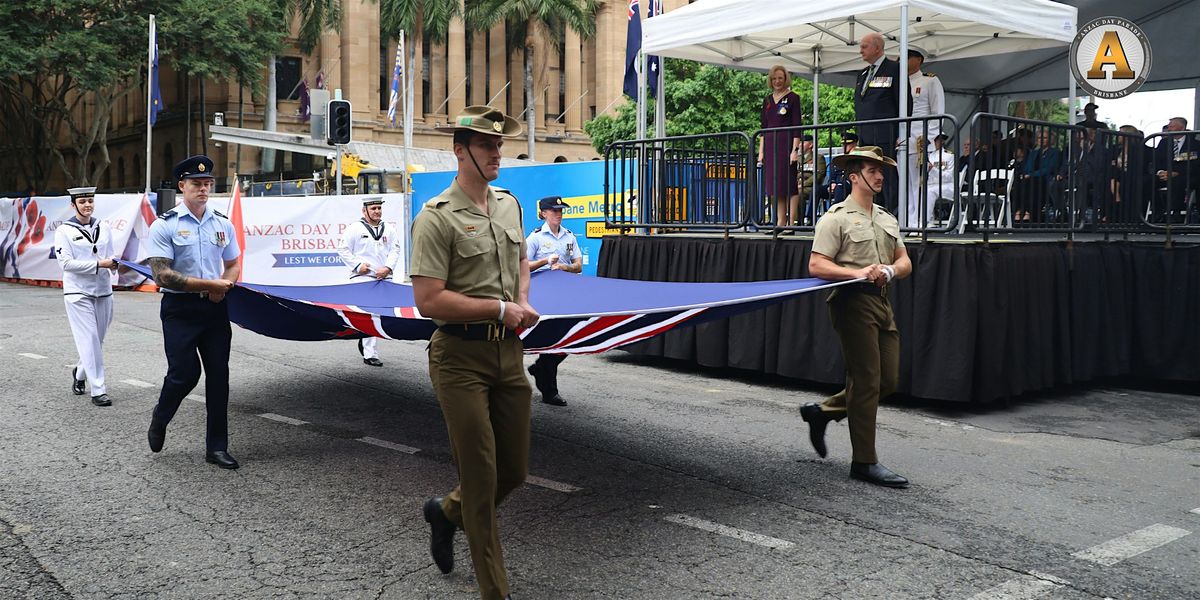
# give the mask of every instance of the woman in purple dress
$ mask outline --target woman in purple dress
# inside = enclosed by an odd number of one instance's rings
[[[758,150],[758,162],[763,168],[763,195],[775,200],[775,223],[777,227],[793,225],[799,216],[799,199],[796,165],[798,159],[802,133],[798,130],[779,132],[766,132],[761,135]],[[791,76],[782,65],[774,65],[768,73],[771,92],[763,100],[761,119],[761,128],[766,129],[798,126],[802,124],[801,99],[791,89]]]

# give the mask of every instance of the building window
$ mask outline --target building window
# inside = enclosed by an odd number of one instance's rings
[[[162,153],[162,158],[163,176],[164,178],[173,174],[174,165],[173,154],[173,147],[171,143],[166,143]]]
[[[379,50],[380,55],[379,84],[379,105],[385,112],[390,106],[390,99],[392,80],[395,63],[395,47],[388,38],[381,36],[381,42]]]
[[[276,100],[298,100],[300,96],[301,67],[302,63],[300,57],[276,57]]]
[[[124,157],[119,157],[117,163],[117,187],[121,189],[125,188],[126,182],[126,166]]]

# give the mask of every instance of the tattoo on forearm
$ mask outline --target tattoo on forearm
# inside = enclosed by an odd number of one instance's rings
[[[171,261],[163,257],[155,257],[148,260],[156,284],[164,288],[179,291],[183,291],[186,285],[187,276],[181,274],[171,268]]]

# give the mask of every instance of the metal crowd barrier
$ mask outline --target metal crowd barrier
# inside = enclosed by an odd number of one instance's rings
[[[605,150],[604,205],[606,227],[623,231],[634,228],[653,228],[661,231],[702,230],[727,232],[744,226],[747,219],[751,169],[749,137],[741,132],[722,133],[615,142]]]
[[[1130,234],[1173,229],[1180,232],[1200,232],[1195,203],[1200,163],[1200,140],[1194,132],[1162,132],[1145,137],[1139,132],[1072,126],[980,112],[969,123],[970,140],[963,144],[970,156],[960,207],[966,216],[961,227],[985,234],[1021,232]],[[1173,165],[1172,176],[1165,176],[1166,165]],[[1178,140],[1181,152],[1174,148]]]
[[[953,232],[958,225],[958,207],[959,171],[952,166],[958,153],[958,121],[951,115],[923,116],[757,130],[752,137],[753,150],[764,159],[758,162],[753,191],[754,202],[750,225],[762,230],[780,233],[787,231],[812,231],[818,218],[833,204],[841,201],[849,191],[842,172],[832,167],[832,159],[849,149],[842,142],[843,133],[854,132],[859,136],[858,146],[877,145],[898,163],[897,169],[888,175],[876,201],[897,216],[904,232]],[[812,142],[801,142],[802,151],[796,163],[798,206],[793,211],[790,198],[782,198],[784,189],[790,191],[790,184],[781,184],[780,154],[788,151],[795,139],[803,139],[811,136]],[[946,140],[933,140],[939,132],[947,133]],[[902,198],[901,185],[909,190],[906,198]],[[814,180],[812,185],[805,185],[806,175]],[[908,209],[910,203],[913,207],[911,220]]]

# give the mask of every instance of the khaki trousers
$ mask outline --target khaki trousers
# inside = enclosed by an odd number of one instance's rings
[[[524,372],[522,343],[515,333],[502,342],[469,341],[438,331],[432,336],[429,352],[429,370],[432,383],[442,409],[459,475],[459,485],[444,497],[442,509],[447,518],[464,529],[482,600],[500,600],[509,593],[495,509],[509,493],[522,484],[527,474],[530,437],[531,388]]]
[[[889,396],[896,389],[899,373],[899,336],[889,301],[884,296],[839,290],[829,302],[832,324],[841,341],[847,372],[845,389],[826,399],[821,406],[821,410],[837,420],[848,415],[854,462],[878,463],[875,447],[876,415],[880,399]]]

